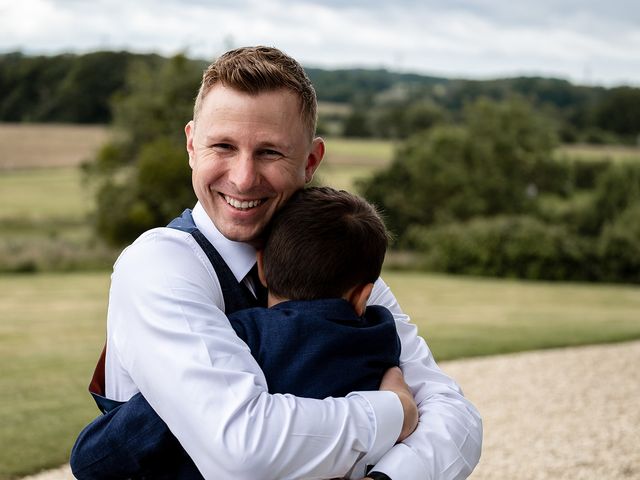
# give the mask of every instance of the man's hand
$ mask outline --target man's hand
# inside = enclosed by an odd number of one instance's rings
[[[391,391],[397,394],[402,404],[404,415],[404,420],[401,432],[397,442],[401,442],[413,432],[417,426],[418,420],[418,412],[416,404],[412,394],[404,380],[403,374],[399,367],[394,367],[386,371],[384,375],[380,386],[380,390],[384,390]]]

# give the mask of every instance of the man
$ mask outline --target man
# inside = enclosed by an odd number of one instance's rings
[[[410,392],[393,370],[386,375],[380,391],[352,393],[347,398],[316,400],[268,393],[264,375],[225,317],[229,307],[220,276],[193,232],[166,228],[149,230],[124,251],[114,267],[108,313],[106,361],[106,397],[123,402],[140,392],[172,431],[205,478],[325,478],[341,476],[350,471],[366,475],[368,465],[374,465],[369,478],[465,478],[479,459],[482,432],[479,416],[471,404],[465,400],[456,384],[439,370],[426,347],[384,283],[377,280],[369,303],[386,306],[394,315],[402,347],[401,366]],[[315,137],[316,101],[312,86],[298,63],[274,48],[242,48],[223,55],[206,71],[194,108],[194,118],[185,128],[194,190],[198,199],[192,218],[197,231],[216,250],[237,281],[253,285],[248,275],[255,262],[255,247],[260,245],[262,232],[275,212],[301,187],[311,180],[324,155],[324,141]],[[411,392],[419,409],[420,423],[415,428]]]

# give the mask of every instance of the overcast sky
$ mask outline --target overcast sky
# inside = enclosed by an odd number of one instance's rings
[[[538,75],[565,78],[575,83],[613,86],[623,84],[640,85],[640,2],[633,0],[398,0],[117,0],[0,0],[0,52],[20,50],[27,53],[85,52],[101,49],[114,49],[171,54],[182,51],[192,57],[212,59],[230,47],[261,44],[275,46],[294,56],[306,66],[335,67],[377,67],[449,77],[490,78],[519,75]]]

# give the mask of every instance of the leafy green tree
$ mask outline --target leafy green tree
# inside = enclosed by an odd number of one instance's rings
[[[621,135],[629,137],[631,141],[635,143],[640,135],[640,88],[624,87],[620,87],[609,90],[598,106],[596,115],[599,127],[605,130],[614,132]]]
[[[190,61],[182,55],[177,55],[169,60],[151,65],[143,63],[136,64],[131,70],[127,78],[126,89],[114,99],[114,119],[115,139],[103,148],[93,162],[85,167],[90,179],[98,184],[97,207],[95,214],[95,222],[98,233],[113,245],[122,245],[131,241],[144,231],[150,228],[163,225],[195,202],[190,180],[190,174],[185,147],[184,126],[192,117],[193,101],[200,81],[202,63]]]
[[[55,93],[41,103],[41,107],[36,118],[40,121],[55,121],[73,123],[107,123],[111,120],[110,97],[125,83],[125,74],[131,55],[124,52],[96,52],[74,58],[72,63],[57,87]]]
[[[82,123],[105,123],[111,120],[110,100],[113,94],[123,87],[129,64],[134,61],[148,63],[165,61],[156,55],[141,55],[124,52],[95,52],[83,55],[64,54],[53,56],[27,56],[20,53],[11,53],[0,56],[0,120],[5,121],[59,122]]]
[[[482,99],[466,108],[464,123],[460,126],[439,126],[409,138],[398,151],[391,166],[360,185],[363,194],[386,211],[390,227],[401,236],[411,224],[429,225],[503,213],[522,213],[531,210],[539,189],[536,183],[540,167],[550,157],[557,140],[550,124],[520,98],[498,103]]]
[[[350,114],[345,118],[343,129],[343,136],[348,137],[358,137],[362,138],[371,136],[371,130],[369,126],[369,116],[366,111],[360,108],[354,108]]]
[[[372,117],[373,128],[375,136],[385,138],[392,138],[405,139],[412,135],[428,129],[438,124],[444,123],[448,120],[448,116],[444,109],[433,102],[429,101],[422,101],[408,100],[410,101],[382,105],[373,110]]]
[[[109,244],[118,245],[130,242],[142,232],[153,227],[164,225],[183,209],[192,205],[196,199],[190,186],[191,173],[186,160],[184,146],[175,144],[168,137],[161,137],[144,145],[136,158],[135,167],[128,170],[127,175],[118,182],[117,177],[106,177],[97,195],[96,228],[101,235]]]

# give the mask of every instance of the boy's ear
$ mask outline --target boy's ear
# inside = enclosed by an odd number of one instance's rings
[[[369,283],[354,287],[348,294],[347,300],[351,303],[355,310],[358,316],[362,316],[364,313],[366,308],[366,304],[371,293],[373,288],[373,283]]]
[[[268,287],[267,283],[266,282],[266,278],[264,273],[263,256],[263,252],[262,250],[258,250],[256,256],[258,273],[259,279],[262,285],[266,288]]]

